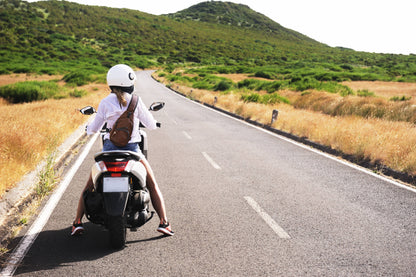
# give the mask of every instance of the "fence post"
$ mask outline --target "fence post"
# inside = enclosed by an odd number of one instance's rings
[[[274,109],[272,113],[271,124],[272,125],[277,119],[279,111],[275,109]]]

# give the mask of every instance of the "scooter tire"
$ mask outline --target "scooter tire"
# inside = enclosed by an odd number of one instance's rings
[[[110,244],[113,249],[122,249],[125,247],[126,241],[126,227],[124,222],[124,218],[121,216],[112,216],[108,218],[108,228],[110,236]]]

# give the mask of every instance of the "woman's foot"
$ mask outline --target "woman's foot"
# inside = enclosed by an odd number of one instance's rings
[[[174,234],[174,233],[171,228],[171,224],[170,226],[169,222],[164,222],[166,223],[161,223],[158,228],[157,231],[162,233],[168,236],[173,236]]]
[[[80,222],[76,223],[74,222],[72,226],[71,236],[78,236],[83,234],[84,232],[83,224]]]

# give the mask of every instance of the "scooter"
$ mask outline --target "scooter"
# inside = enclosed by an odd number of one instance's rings
[[[103,225],[109,232],[110,245],[115,249],[121,249],[125,247],[126,241],[126,229],[133,231],[142,226],[147,222],[152,219],[154,212],[149,211],[150,196],[146,184],[146,180],[147,172],[144,166],[140,161],[141,157],[138,153],[130,151],[107,151],[98,153],[94,155],[95,162],[91,170],[94,187],[92,191],[86,190],[83,196],[85,208],[85,214],[88,220],[95,224]],[[143,153],[147,156],[147,137],[145,132],[141,128],[142,142],[139,146]],[[164,107],[164,102],[156,102],[151,105],[149,110],[153,111],[157,111]],[[90,115],[96,112],[93,107],[87,106],[79,111],[85,115]],[[101,132],[102,138],[108,130],[104,127]]]

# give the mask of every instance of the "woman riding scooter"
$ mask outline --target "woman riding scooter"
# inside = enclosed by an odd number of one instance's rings
[[[95,119],[91,124],[87,126],[87,134],[90,135],[100,131],[105,122],[107,122],[107,126],[110,130],[120,116],[127,108],[132,96],[136,79],[135,72],[128,66],[123,64],[119,64],[111,67],[107,74],[107,82],[112,92],[100,102]],[[134,124],[131,139],[125,147],[117,147],[109,140],[109,133],[104,136],[103,151],[122,150],[126,150],[141,153],[138,145],[141,139],[139,132],[139,128],[140,122],[147,128],[151,130],[156,129],[156,121],[146,107],[139,96],[137,108],[134,113]],[[174,234],[168,221],[167,218],[164,200],[150,165],[142,154],[140,161],[145,167],[147,172],[146,185],[149,190],[152,204],[160,219],[160,224],[157,231],[170,236]],[[92,176],[90,176],[79,200],[76,216],[73,224],[71,234],[72,236],[81,235],[84,231],[82,223],[82,218],[84,214],[84,202],[82,196],[85,190],[92,190],[93,186]]]

